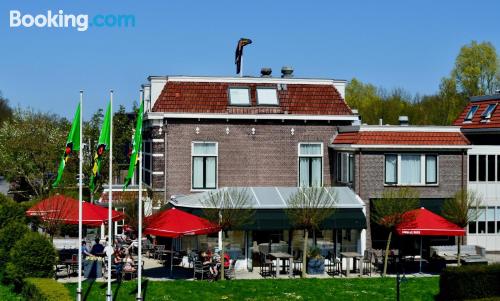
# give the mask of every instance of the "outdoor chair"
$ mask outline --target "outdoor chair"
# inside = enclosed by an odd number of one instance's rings
[[[228,268],[224,268],[224,275],[226,279],[231,280],[235,279],[235,266],[236,260],[230,260],[230,264]]]
[[[154,258],[160,260],[161,260],[162,255],[164,254],[165,246],[166,245],[156,245],[155,247],[154,254]]]
[[[372,267],[372,262],[373,252],[370,250],[365,250],[364,253],[364,255],[361,262],[362,264],[362,274],[365,275],[370,275],[371,277]]]
[[[196,279],[197,279],[196,274],[200,275],[200,278],[201,280],[206,279],[210,279],[210,266],[208,265],[204,265],[200,260],[199,262],[198,260],[194,262],[193,274],[193,278]]]
[[[136,269],[132,271],[128,271],[122,270],[122,279],[127,280],[127,275],[128,275],[130,280],[132,280],[138,277],[137,274],[137,269]]]
[[[269,259],[267,255],[263,253],[261,253],[261,260],[260,273],[262,277],[271,276],[273,276],[275,272],[275,266],[273,260]]]
[[[298,251],[297,252],[293,252],[295,253],[293,259],[293,273],[295,276],[295,273],[300,274],[302,271],[303,264],[302,257],[302,252]]]

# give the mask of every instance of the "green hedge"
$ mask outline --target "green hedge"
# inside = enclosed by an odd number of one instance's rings
[[[440,289],[439,300],[457,300],[485,298],[500,296],[500,264],[495,264],[491,265],[475,265],[446,268],[442,273],[440,279]]]
[[[27,300],[44,301],[51,301],[55,300],[60,301],[72,301],[70,294],[67,288],[62,284],[53,279],[47,278],[27,278],[24,280],[22,294]]]

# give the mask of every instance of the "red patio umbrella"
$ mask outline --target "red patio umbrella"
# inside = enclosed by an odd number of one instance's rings
[[[146,228],[144,230],[144,234],[147,234],[172,238],[177,238],[186,235],[198,235],[214,233],[219,231],[220,227],[203,218],[197,216],[175,208],[171,208],[157,213],[145,219]]]
[[[194,215],[175,208],[171,208],[157,213],[145,219],[146,227],[143,234],[147,235],[147,234],[172,238],[177,238],[186,235],[200,235],[214,233],[220,231],[220,227],[203,218]],[[173,254],[170,255],[171,262],[170,274],[172,274],[172,268]],[[173,253],[173,243],[171,246],[171,252]]]
[[[447,220],[443,217],[432,212],[422,207],[417,209],[406,212],[403,216],[403,220],[405,221],[396,226],[396,230],[399,235],[420,235],[420,256],[422,259],[422,236],[465,236],[465,229],[461,228],[455,224]],[[421,270],[422,261],[420,261],[419,269]]]
[[[435,236],[465,236],[465,230],[454,224],[442,217],[422,207],[422,208],[409,211],[403,215],[403,219],[408,221],[399,224],[396,228],[396,230],[399,235],[412,235]]]
[[[40,201],[25,212],[29,216],[39,216],[42,220],[49,221],[59,221],[66,224],[78,224],[78,200],[62,195],[56,195]],[[99,226],[108,221],[108,209],[86,202],[82,202],[82,223],[91,226]],[[124,214],[118,211],[112,210],[112,220],[116,221],[124,219]]]

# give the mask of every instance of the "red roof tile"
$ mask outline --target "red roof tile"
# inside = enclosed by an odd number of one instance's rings
[[[466,145],[470,144],[466,137],[461,132],[424,132],[402,131],[363,131],[359,132],[349,132],[339,133],[334,139],[332,143],[337,144],[371,145],[451,145]]]
[[[185,82],[167,81],[164,88],[154,106],[152,111],[159,112],[202,113],[252,114],[297,114],[320,115],[352,115],[351,110],[333,85],[311,84],[286,84],[286,89],[278,90],[279,106],[257,106],[256,87],[277,87],[277,84],[265,83],[241,83],[219,82]],[[245,87],[250,87],[251,107],[237,107],[229,105],[228,90],[230,86]]]
[[[466,129],[494,128],[500,128],[500,108],[497,107],[493,112],[489,120],[487,121],[482,120],[481,115],[486,109],[489,104],[496,104],[500,102],[500,99],[490,99],[492,100],[477,101],[471,102],[467,105],[459,116],[454,122],[453,125]],[[479,106],[473,117],[471,121],[464,121],[467,114],[470,111],[471,107],[476,105]]]

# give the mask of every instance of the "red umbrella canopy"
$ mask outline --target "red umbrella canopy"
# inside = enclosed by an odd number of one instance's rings
[[[147,226],[144,230],[144,234],[147,234],[166,237],[175,238],[185,235],[198,235],[214,233],[220,231],[220,228],[216,225],[205,219],[189,213],[173,208],[156,213],[146,219]]]
[[[45,221],[58,221],[67,224],[78,224],[78,200],[62,195],[56,195],[40,201],[25,212],[29,216],[38,216]],[[86,202],[82,202],[82,224],[93,226],[98,226],[108,221],[108,209]],[[112,210],[112,221],[122,220],[124,217],[123,213],[118,211]]]
[[[422,207],[422,208],[413,210],[406,212],[402,217],[408,221],[403,222],[396,227],[396,230],[399,235],[411,235],[434,236],[465,236],[465,230],[447,220],[441,216],[434,213]]]

